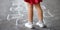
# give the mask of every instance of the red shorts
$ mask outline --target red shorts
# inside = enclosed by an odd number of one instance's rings
[[[34,4],[42,2],[42,0],[25,0],[23,1],[27,2],[31,4]]]

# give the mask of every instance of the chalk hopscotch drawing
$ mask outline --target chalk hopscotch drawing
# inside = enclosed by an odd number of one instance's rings
[[[47,18],[52,17],[53,17],[55,16],[51,13],[50,13],[49,9],[48,9],[43,5],[41,6],[43,10],[43,16]]]
[[[16,22],[16,25],[18,25],[18,21],[19,21],[19,19],[24,19],[24,18],[26,15],[25,15],[27,12],[26,12],[26,8],[24,7],[25,6],[24,4],[23,1],[20,0],[15,0],[11,2],[12,3],[12,6],[10,7],[10,11],[12,13],[8,14],[7,19],[8,21],[11,21],[12,19],[16,19],[15,23]],[[27,19],[25,18],[25,19]]]
[[[26,5],[23,0],[15,0],[11,2],[12,4],[11,9],[10,7],[10,12],[13,12],[9,14],[8,13],[7,20],[9,21],[13,19],[16,19],[16,25],[18,25],[19,18],[20,19],[24,19],[20,21],[25,22],[27,21],[27,14]],[[44,13],[44,15],[42,16],[47,17],[52,17],[55,16],[51,14],[49,10],[50,9],[48,9],[43,5],[42,4],[42,9],[45,10]]]

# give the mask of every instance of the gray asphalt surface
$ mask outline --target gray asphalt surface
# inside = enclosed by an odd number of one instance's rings
[[[24,23],[28,22],[27,21],[27,7],[23,0],[0,0],[0,30],[60,30],[60,0],[43,0],[43,2],[41,2],[41,5],[44,12],[44,21],[47,26],[47,28],[40,28],[36,26],[35,25],[36,28],[35,29],[31,29],[24,27]],[[34,22],[35,24],[38,20],[37,16],[37,12],[35,8],[34,9]]]

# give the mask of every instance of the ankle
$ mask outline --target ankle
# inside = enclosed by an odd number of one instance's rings
[[[37,22],[42,23],[43,23],[43,20],[41,20]]]
[[[33,24],[33,22],[28,21],[28,23]]]

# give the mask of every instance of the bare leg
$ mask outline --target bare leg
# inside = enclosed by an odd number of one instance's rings
[[[29,28],[33,28],[33,5],[32,5],[29,3],[27,3],[28,13],[28,21],[29,22],[25,23],[25,26]]]
[[[33,22],[33,5],[32,5],[28,3],[27,2],[28,12],[28,22]]]
[[[42,9],[40,5],[40,3],[36,3],[38,4],[35,4],[35,6],[37,10],[38,14],[38,18],[40,22],[43,21],[43,13]]]

